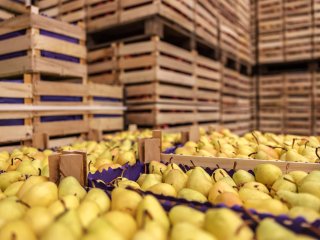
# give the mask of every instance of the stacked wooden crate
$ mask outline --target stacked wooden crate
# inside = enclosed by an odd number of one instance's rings
[[[320,56],[320,0],[314,0],[313,3],[313,58],[318,59]]]
[[[6,81],[6,79],[13,79],[22,80],[24,87],[32,88],[31,90],[33,102],[36,106],[83,104],[86,100],[86,75],[87,73],[85,60],[86,56],[85,39],[85,34],[83,30],[77,27],[38,15],[37,10],[32,8],[29,13],[4,21],[0,23],[1,45],[0,77]],[[51,137],[73,134],[80,134],[88,131],[87,116],[81,111],[75,112],[70,111],[36,111],[33,115],[33,123],[34,131],[41,140],[36,142],[42,142],[45,135],[47,140]],[[27,112],[28,118],[31,116],[31,111],[20,111],[24,114]],[[12,88],[20,89],[22,85],[17,86],[13,83]],[[30,131],[28,127],[28,137],[31,138]],[[25,120],[24,125],[31,122]],[[16,137],[17,141],[24,138]],[[31,103],[30,99],[26,103]]]
[[[313,29],[312,26],[313,17],[312,10],[312,0],[284,0],[284,31],[285,61],[288,61],[310,59],[312,58],[312,49],[313,51],[312,40]]]
[[[258,40],[259,62],[260,64],[284,61],[284,38],[283,34],[284,30],[284,23],[283,0],[257,0],[258,7],[258,11],[257,15],[258,17],[258,25],[257,23],[258,31]]]
[[[41,13],[49,17],[55,18],[65,22],[73,23],[77,23],[82,22],[80,23],[84,24],[86,20],[86,0],[38,0],[37,4],[39,8]]]
[[[26,3],[24,0],[1,0],[0,3],[0,21],[2,21],[27,12]]]
[[[319,136],[320,134],[320,93],[320,72],[318,68],[317,70],[313,72],[313,94],[312,94],[314,99],[312,107],[313,107],[313,131],[315,135]]]

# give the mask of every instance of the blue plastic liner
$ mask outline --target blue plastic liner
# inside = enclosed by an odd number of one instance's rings
[[[19,126],[24,125],[24,119],[0,119],[0,126]]]
[[[17,83],[24,83],[24,80],[20,79],[0,79],[0,82]]]
[[[22,104],[24,103],[24,99],[22,98],[6,98],[0,97],[0,104]]]
[[[93,117],[96,118],[116,118],[121,117],[124,115],[116,114],[94,114]]]
[[[17,31],[4,34],[0,35],[0,41],[1,41],[12,38],[24,35],[26,34],[26,29],[22,30]]]
[[[80,59],[72,56],[70,56],[63,54],[51,52],[49,51],[41,50],[41,56],[44,57],[60,60],[65,61],[77,63],[80,63]]]
[[[69,121],[82,120],[83,118],[83,116],[81,115],[74,115],[72,116],[44,116],[40,117],[40,121],[43,122],[54,122]]]
[[[27,54],[27,51],[18,51],[20,52],[15,52],[6,54],[0,55],[0,61],[6,60],[19,57],[24,56],[28,55]]]
[[[120,102],[123,100],[115,98],[101,97],[93,97],[94,102],[95,101],[106,102]]]
[[[71,96],[41,96],[40,99],[42,102],[81,102],[83,101],[83,97]]]
[[[61,34],[56,33],[49,31],[41,29],[40,30],[40,35],[42,35],[58,39],[73,43],[78,44],[79,42],[79,40],[75,38],[71,37]]]

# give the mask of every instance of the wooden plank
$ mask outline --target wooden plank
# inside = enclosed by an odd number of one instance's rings
[[[9,83],[7,83],[9,82],[0,82],[0,93],[1,97],[21,98],[32,98],[33,94],[32,93],[32,85],[30,84]]]

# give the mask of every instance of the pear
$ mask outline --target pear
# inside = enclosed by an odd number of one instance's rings
[[[32,161],[28,159],[29,160],[25,160],[20,163],[16,170],[21,173],[25,175],[39,175],[39,170],[34,167],[33,168]]]
[[[170,237],[170,240],[199,240],[197,239],[206,240],[215,240],[216,238],[211,235],[207,232],[198,227],[195,226],[190,223],[186,222],[182,222],[173,226]]]
[[[244,202],[245,202],[252,199],[256,199],[260,200],[267,199],[271,199],[271,196],[265,193],[254,189],[246,188],[241,188],[239,191],[239,195],[241,200]]]
[[[292,240],[296,239],[296,237],[294,233],[282,226],[275,222],[275,220],[268,218],[266,218],[260,222],[256,230],[257,240],[281,240],[285,239],[288,240]]]
[[[5,195],[9,197],[10,196],[16,196],[18,192],[24,183],[24,181],[18,181],[16,182],[15,182],[9,185],[4,192]]]
[[[121,188],[116,188],[112,191],[111,196],[111,200],[112,198],[111,205],[111,209],[113,210],[117,210],[126,212],[135,217],[138,204],[142,201],[142,197],[137,193],[133,191]]]
[[[199,167],[196,167],[192,172],[189,177],[186,184],[186,187],[194,190],[199,192],[205,196],[208,196],[209,191],[212,186],[212,181],[208,179],[204,173],[203,172]]]
[[[19,220],[13,220],[15,221],[8,222],[1,228],[0,235],[0,239],[3,240],[13,240],[11,239],[18,240],[35,240],[37,239],[35,234],[25,221]]]
[[[136,163],[136,159],[135,155],[133,151],[127,151],[123,152],[120,152],[119,157],[118,155],[117,163],[121,165],[125,165],[127,163],[132,166],[133,165]]]
[[[234,173],[232,177],[237,186],[240,186],[246,183],[250,182],[254,182],[255,180],[254,176],[250,173],[244,170],[240,169],[241,170],[238,170]]]
[[[109,210],[110,206],[110,200],[107,194],[102,190],[97,188],[92,188],[94,189],[90,189],[90,190],[85,197],[83,201],[87,201],[88,200],[92,201],[96,203],[100,209],[100,212],[105,212]]]
[[[21,196],[21,200],[25,203],[32,207],[37,206],[41,206],[46,207],[58,199],[58,190],[56,185],[52,182],[41,182],[43,183],[38,183],[33,186],[26,192]]]
[[[308,181],[306,182],[305,182],[301,185],[299,187],[299,193],[308,193],[313,195],[319,198],[320,200],[320,182],[314,182]]]
[[[284,175],[275,181],[270,191],[270,195],[273,196],[275,195],[277,191],[282,190],[287,190],[293,192],[297,192],[297,187],[294,181],[293,176],[292,178],[289,174],[285,174],[287,175]]]
[[[153,240],[154,238],[154,236],[152,235],[153,234],[145,230],[140,230],[136,232],[132,239],[133,240]],[[94,240],[96,239],[91,239]]]
[[[311,172],[298,183],[298,187],[305,183],[306,182],[319,182],[320,180],[320,172],[318,169],[317,171],[313,171]]]
[[[289,175],[293,178],[295,183],[298,184],[299,184],[299,183],[302,179],[308,175],[306,172],[302,171],[293,171],[289,172]]]
[[[156,184],[147,189],[147,191],[149,191],[155,194],[167,196],[176,197],[177,195],[177,193],[174,187],[169,184],[165,183],[159,183],[157,184]]]
[[[1,174],[0,175],[0,189],[3,191],[11,184],[15,182],[25,180],[25,176],[19,172],[17,171],[8,171],[10,172],[5,172]]]
[[[218,182],[223,182],[227,183],[227,184],[235,189],[239,189],[238,188],[236,184],[231,177],[223,177],[225,178],[221,178]]]
[[[86,193],[85,189],[83,188],[77,180],[77,179],[72,176],[68,176],[63,179],[62,180],[60,183],[58,188],[59,192],[59,198],[60,198],[67,195],[72,195],[76,196],[81,200],[85,197]]]
[[[44,231],[44,230],[48,228],[53,221],[54,220],[54,216],[49,212],[47,208],[43,207],[35,207],[28,209],[26,213],[23,218],[25,222],[29,225],[34,233],[38,236],[40,236]]]
[[[193,208],[182,205],[177,205],[179,206],[175,206],[170,210],[169,214],[169,218],[172,225],[175,225],[182,222],[187,222],[191,224],[200,228],[202,228],[204,224],[205,214]]]
[[[256,210],[257,212],[264,213],[270,213],[274,215],[278,215],[285,214],[288,212],[288,207],[280,201],[275,199],[250,199],[245,202],[244,205],[247,208]]]
[[[134,218],[129,214],[124,212],[118,211],[111,211],[104,215],[104,217],[120,234],[126,239],[132,239],[133,236],[137,230],[137,224]]]
[[[157,161],[151,161],[149,165],[149,173],[157,174],[162,176],[162,175],[165,171],[167,167],[166,165]]]
[[[297,206],[306,207],[312,209],[316,210],[314,211],[319,211],[320,209],[320,199],[316,197],[313,195],[306,193],[294,193],[289,191],[283,190],[281,190],[277,192],[276,197],[287,204],[290,208]]]
[[[103,217],[99,217],[99,218],[94,219],[88,228],[89,236],[88,234],[86,239],[93,239],[91,240],[98,239],[105,239],[120,240],[124,240],[123,236],[104,218]],[[90,236],[90,238],[87,237]]]
[[[115,186],[118,187],[125,188],[129,188],[141,190],[141,189],[138,183],[131,180],[129,180],[125,178],[121,178],[121,180],[115,182]]]
[[[224,192],[220,194],[219,194],[212,203],[215,204],[223,204],[229,207],[232,207],[236,205],[238,206],[242,206],[243,204],[238,194],[230,192]]]
[[[79,200],[76,196],[72,195],[67,195],[57,200],[51,204],[48,208],[49,212],[55,217],[61,214],[67,210],[70,209],[77,209],[80,203],[79,204]]]
[[[36,184],[38,183],[42,183],[48,181],[48,179],[46,177],[42,176],[30,176],[24,183],[19,190],[17,194],[18,198],[20,198]]]
[[[100,209],[98,205],[94,202],[90,200],[87,200],[82,202],[77,210],[80,219],[81,225],[85,228],[87,228],[92,221],[97,217],[100,212]]]
[[[280,168],[272,164],[259,164],[254,168],[254,172],[256,181],[261,183],[265,185],[269,188],[271,188],[274,182],[281,176],[282,176],[282,172]]]
[[[214,182],[218,182],[221,179],[226,177],[230,177],[228,173],[223,169],[217,168],[219,169],[217,169],[213,172],[211,176]]]
[[[171,163],[169,164],[168,164],[166,169],[163,174],[163,178],[165,178],[168,173],[173,169],[175,169],[181,171],[183,173],[184,173],[180,167],[176,164],[175,163]]]
[[[269,191],[267,187],[261,183],[257,182],[247,182],[249,183],[245,183],[242,187],[243,188],[247,188],[257,190],[263,192],[267,194],[269,194]]]
[[[110,158],[106,158],[100,157],[95,161],[94,165],[96,168],[100,168],[102,166],[106,164],[112,164],[113,162],[111,159],[113,158],[108,159]]]
[[[154,185],[159,184],[157,183],[161,183],[161,176],[157,174],[148,174],[145,178],[141,186],[141,189],[145,191]],[[159,178],[160,176],[160,180]]]
[[[176,192],[178,192],[183,188],[186,186],[187,178],[187,176],[183,173],[180,171],[176,169],[172,169],[167,173],[165,178],[164,179],[164,183],[170,184],[175,188]]]
[[[137,214],[136,219],[139,227],[143,227],[144,224],[149,221],[153,221],[157,222],[163,226],[165,230],[169,229],[170,224],[168,219],[166,213],[156,198],[151,195],[146,195],[143,199],[139,204],[137,210]]]
[[[291,208],[288,213],[288,216],[292,218],[302,217],[307,220],[307,221],[311,223],[319,219],[320,219],[320,214],[316,211],[312,209],[304,207],[297,206],[292,208]]]
[[[299,162],[309,162],[309,160],[305,157],[300,154],[294,149],[289,149],[286,154],[286,161]]]
[[[188,188],[182,188],[178,193],[177,197],[180,198],[190,201],[194,201],[203,203],[208,201],[206,197],[201,193],[195,190]]]
[[[206,212],[205,220],[205,224],[204,226],[205,230],[209,232],[215,237],[219,240],[235,239],[240,240],[249,240],[253,239],[253,232],[249,227],[245,225],[242,219],[235,213],[229,209],[225,208],[219,209],[211,209]]]
[[[257,148],[257,152],[262,151],[266,153],[269,157],[269,159],[279,159],[279,156],[277,152],[272,148],[263,144],[259,144]]]
[[[69,226],[66,225],[61,222],[55,222],[49,226],[40,237],[41,240],[55,240],[59,239],[68,240],[75,240],[77,239],[73,234]]]
[[[169,230],[164,228],[162,224],[155,221],[149,221],[144,224],[144,228],[143,228],[146,232],[152,236],[152,239],[157,240],[167,240],[168,232]]]
[[[25,213],[27,211],[27,207],[24,205],[14,200],[9,200],[8,198],[0,201],[0,228],[1,230],[1,226],[7,222],[8,222],[22,218],[22,217]]]
[[[74,209],[70,209],[72,210],[68,210],[62,215],[58,218],[58,222],[62,223],[67,226],[69,227],[69,229],[76,238],[80,238],[82,234],[82,230],[80,218],[76,210]]]
[[[214,203],[215,203],[215,199],[221,194],[225,192],[229,192],[233,193],[238,194],[238,192],[228,184],[226,182],[220,181],[215,183],[214,183],[212,187],[211,187],[209,191],[208,198],[209,202]]]

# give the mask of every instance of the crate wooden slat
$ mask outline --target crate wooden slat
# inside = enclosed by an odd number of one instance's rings
[[[282,134],[284,131],[284,109],[280,107],[260,107],[259,114],[259,130],[260,130],[264,132],[271,132],[279,134]]]
[[[235,55],[237,55],[239,46],[237,30],[237,27],[234,25],[226,22],[220,21],[220,40],[219,45],[223,52],[224,51],[225,51],[229,53],[235,53]]]
[[[119,86],[111,86],[100,84],[96,84],[91,83],[88,84],[89,98],[89,104],[108,106],[114,106],[123,107],[123,88]],[[90,129],[98,130],[104,132],[109,131],[122,130],[124,125],[123,110],[116,110],[118,109],[113,110],[97,110],[89,112],[89,125]]]
[[[1,0],[0,3],[0,9],[6,10],[12,13],[21,14],[28,12],[24,1],[20,1],[6,0]]]
[[[154,81],[154,80],[177,84],[188,86],[193,86],[195,81],[193,76],[193,55],[191,52],[162,41],[158,40],[158,38],[153,38],[150,40],[144,41],[140,41],[136,43],[120,44],[119,49],[119,54],[120,58],[119,62],[120,74],[120,81],[125,84],[137,83]]]
[[[88,81],[93,83],[106,84],[110,84],[110,85],[118,83],[118,75],[117,71],[118,65],[117,54],[118,48],[116,44],[112,44],[112,45],[104,47],[94,50],[88,52]]]
[[[0,76],[8,76],[20,74],[27,72],[40,72],[59,75],[84,77],[87,73],[85,61],[86,55],[86,49],[84,44],[85,38],[85,33],[81,28],[57,21],[31,12],[31,13],[19,16],[15,18],[4,21],[0,23],[0,36],[5,36],[0,43]]]
[[[207,0],[196,0],[195,3],[195,15],[194,19],[195,23],[195,34],[208,42],[213,45],[217,45],[218,43],[218,14],[217,5],[218,5],[215,1]]]
[[[0,144],[11,142],[18,142],[31,139],[33,130],[32,121],[32,114],[27,112],[8,112],[0,111]],[[23,76],[16,76],[9,78],[0,78],[0,109],[2,105],[11,105],[13,110],[16,104],[22,105],[31,104],[33,99],[32,83],[31,82],[32,78],[28,73]]]
[[[139,1],[122,0],[120,3],[120,22],[126,22],[149,16],[158,14],[174,22],[190,31],[194,31],[194,23],[193,25],[194,17],[194,9],[195,5],[193,0],[179,0],[175,1],[167,0],[137,0]]]
[[[119,18],[120,14],[119,9],[119,5],[120,1],[118,0],[87,0],[87,28],[89,32],[105,28],[112,25],[119,23]]]
[[[259,105],[262,107],[283,106],[284,104],[284,88],[285,78],[284,74],[274,74],[270,75],[263,75],[259,76]]]
[[[196,117],[195,113],[196,107],[194,106],[190,106],[167,104],[143,104],[145,105],[128,106],[128,111],[126,115],[127,119],[130,124],[136,124],[142,126],[158,126],[176,124],[192,124],[196,122]]]

